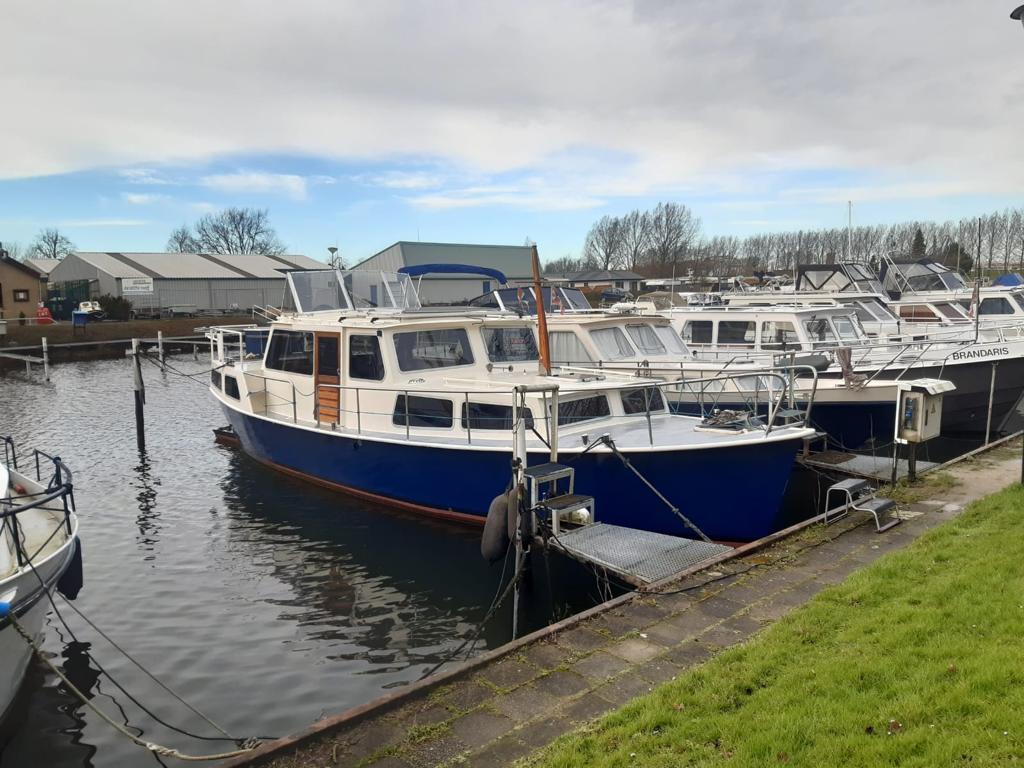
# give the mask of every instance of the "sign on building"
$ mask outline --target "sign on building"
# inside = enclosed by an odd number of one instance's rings
[[[149,277],[125,277],[121,279],[121,291],[122,295],[133,294],[149,294],[153,293],[153,278]]]

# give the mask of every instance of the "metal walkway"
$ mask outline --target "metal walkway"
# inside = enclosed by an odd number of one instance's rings
[[[674,575],[732,550],[727,546],[601,523],[595,523],[564,532],[549,542],[551,546],[564,551],[570,556],[593,563],[613,572],[634,586],[643,586]]]
[[[836,451],[825,451],[798,458],[800,462],[811,467],[843,475],[886,482],[890,481],[892,470],[892,456],[875,456],[861,455]],[[938,463],[917,459],[917,474],[922,474],[939,466]],[[908,475],[908,462],[904,459],[899,459],[897,466],[897,476],[900,480]]]

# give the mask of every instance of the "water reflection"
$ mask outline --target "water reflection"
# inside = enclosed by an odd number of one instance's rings
[[[155,559],[155,551],[159,540],[158,535],[160,531],[156,488],[160,483],[159,479],[152,476],[152,465],[145,450],[140,450],[138,454],[139,462],[133,469],[132,485],[137,489],[136,498],[138,505],[138,513],[135,520],[139,531],[138,541],[142,550],[153,554],[148,555],[145,559],[150,560]]]

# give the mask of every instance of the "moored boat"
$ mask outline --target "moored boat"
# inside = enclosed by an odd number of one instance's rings
[[[235,327],[212,328],[212,393],[222,406],[244,450],[259,461],[308,480],[421,513],[482,523],[493,498],[504,490],[510,476],[511,428],[517,412],[532,432],[527,444],[529,464],[546,462],[554,439],[562,462],[573,464],[577,485],[596,499],[598,520],[663,533],[694,535],[636,476],[624,459],[711,538],[747,541],[777,530],[781,503],[797,450],[813,429],[774,418],[718,424],[672,412],[667,403],[674,383],[610,372],[565,372],[554,376],[538,375],[538,348],[533,321],[491,308],[422,310],[408,276],[388,273],[318,271],[288,273],[289,304],[272,324],[264,356],[245,355],[245,336],[254,329]],[[558,387],[558,406],[538,387]],[[522,395],[523,407],[516,411],[515,398]]]

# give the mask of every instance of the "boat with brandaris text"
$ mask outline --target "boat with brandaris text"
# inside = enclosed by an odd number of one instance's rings
[[[288,272],[283,308],[271,311],[269,325],[211,327],[211,394],[221,405],[242,449],[256,460],[289,475],[418,513],[483,525],[493,499],[508,489],[513,457],[512,428],[525,425],[527,464],[540,466],[557,450],[561,462],[574,467],[576,484],[595,499],[594,515],[603,522],[661,533],[695,537],[694,526],[712,539],[747,542],[781,528],[780,506],[802,441],[815,433],[793,412],[778,404],[765,416],[719,411],[709,399],[703,417],[676,414],[666,406],[679,386],[701,391],[701,380],[668,382],[615,372],[565,372],[551,376],[550,362],[541,358],[534,320],[492,309],[423,309],[408,274],[327,270]]]

